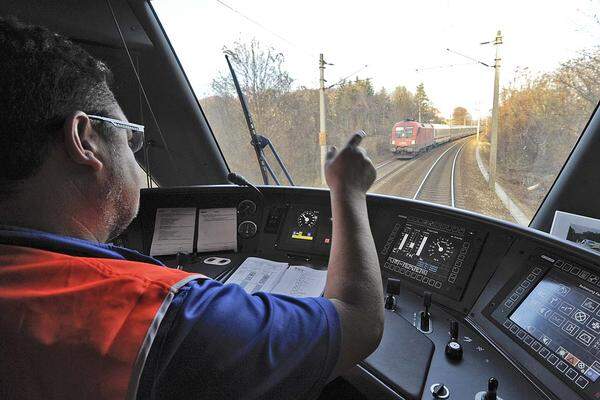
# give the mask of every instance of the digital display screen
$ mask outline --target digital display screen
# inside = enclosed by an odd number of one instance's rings
[[[540,342],[560,360],[556,368],[564,364],[568,365],[566,372],[570,369],[574,369],[572,379],[581,374],[590,382],[596,382],[600,377],[600,293],[596,286],[581,282],[556,268],[551,268],[549,271],[510,316],[509,319]],[[578,386],[582,388],[587,386],[586,380],[577,380]]]
[[[403,227],[399,232],[395,243],[388,256],[385,267],[398,272],[408,278],[425,285],[432,289],[452,292],[454,288],[458,294],[462,293],[462,288],[471,272],[471,267],[467,268],[467,259],[471,243],[470,238],[471,234],[461,227],[449,225],[415,217],[406,217]]]
[[[295,251],[303,253],[328,255],[330,250],[332,238],[332,224],[330,214],[324,209],[320,207],[308,205],[295,205],[288,208],[283,228],[280,233],[277,246],[281,249],[291,251]]]
[[[319,221],[319,210],[302,210],[298,215],[295,225],[290,233],[290,238],[297,240],[306,240],[310,241],[314,240],[316,231],[317,225]]]

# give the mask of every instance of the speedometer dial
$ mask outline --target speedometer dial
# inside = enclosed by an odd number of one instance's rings
[[[427,254],[430,259],[435,262],[441,263],[445,263],[449,261],[454,253],[454,245],[452,241],[444,238],[438,238],[431,242],[431,243],[427,250]]]
[[[312,229],[316,224],[318,219],[318,211],[306,210],[301,213],[298,217],[297,222],[297,226],[300,228],[308,229]]]

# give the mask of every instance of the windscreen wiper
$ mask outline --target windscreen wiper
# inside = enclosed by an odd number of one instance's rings
[[[264,152],[265,147],[269,147],[287,179],[288,179],[290,186],[294,186],[293,181],[285,165],[270,140],[266,137],[257,133],[255,127],[246,99],[239,84],[236,74],[230,61],[228,55],[225,55],[226,60],[233,79],[234,84],[239,98],[251,138],[251,143],[255,151],[262,176],[264,185],[269,185],[269,174],[272,178],[276,185],[281,185],[278,179],[266,158]]]

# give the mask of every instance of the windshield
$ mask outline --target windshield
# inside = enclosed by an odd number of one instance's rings
[[[152,4],[178,56],[231,170],[260,185],[264,181],[224,54],[228,54],[248,102],[257,132],[270,140],[297,185],[323,188],[322,155],[328,145],[342,146],[352,132],[363,130],[368,134],[363,143],[379,174],[371,192],[444,204],[527,225],[547,193],[597,105],[600,94],[600,22],[597,13],[599,0],[578,0],[546,3],[511,0],[503,2],[480,1],[364,2],[359,8],[340,1],[308,1],[288,3],[285,8],[277,1],[207,0],[154,0]],[[272,151],[266,147],[266,158],[281,183],[288,182]],[[397,127],[402,121],[420,122],[425,128]],[[403,31],[396,30],[398,16],[412,16],[403,20]],[[395,139],[413,135],[410,145]]]
[[[406,137],[404,138],[412,137],[413,133],[413,127],[397,127],[395,128],[396,132],[396,137],[399,138]]]

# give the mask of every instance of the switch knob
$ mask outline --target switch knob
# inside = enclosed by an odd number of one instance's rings
[[[445,348],[445,354],[450,360],[454,361],[458,361],[462,360],[463,354],[463,350],[462,346],[458,341],[458,330],[459,326],[457,321],[452,321],[450,327],[450,339]]]
[[[431,386],[430,391],[434,399],[447,399],[449,396],[449,389],[442,383],[436,383]]]
[[[424,332],[430,332],[430,319],[431,293],[429,292],[425,292],[423,297],[425,310],[420,313],[420,330]]]
[[[389,310],[394,310],[396,307],[396,303],[395,296],[400,294],[400,280],[392,278],[388,278],[386,285],[386,293],[387,293],[385,301],[385,308]]]

